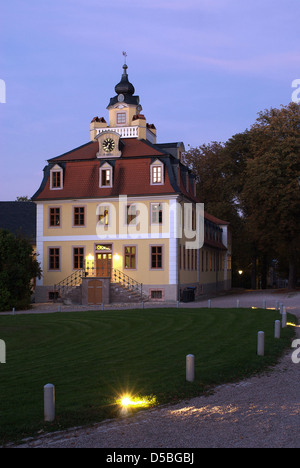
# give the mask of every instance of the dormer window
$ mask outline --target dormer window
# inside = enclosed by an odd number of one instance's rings
[[[58,165],[57,165],[53,167],[50,172],[50,188],[53,190],[58,190],[63,188],[63,169]]]
[[[100,187],[105,188],[107,188],[112,187],[112,167],[107,163],[100,167]]]
[[[157,159],[150,167],[150,181],[151,185],[163,185],[164,183],[164,168],[163,164],[159,161]]]

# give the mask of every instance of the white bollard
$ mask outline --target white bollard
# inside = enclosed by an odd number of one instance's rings
[[[6,344],[4,340],[0,340],[0,363],[5,364],[6,364]]]
[[[264,356],[264,333],[265,332],[262,331],[258,332],[257,345],[257,354],[260,356]]]
[[[44,386],[44,421],[49,422],[53,422],[55,418],[55,389],[54,385],[50,384],[48,384]]]
[[[194,366],[195,359],[194,355],[190,354],[186,356],[186,380],[190,382],[193,382],[195,377],[195,373]]]
[[[209,298],[208,303],[208,308],[211,308],[211,301]]]
[[[275,305],[275,309],[278,310],[279,308],[279,301],[276,301]]]
[[[177,308],[179,308],[179,301],[177,301]]]
[[[283,312],[282,317],[282,328],[286,328],[287,326],[287,316],[286,312]]]
[[[266,300],[263,300],[263,309],[266,309]]]
[[[284,313],[283,312],[283,303],[280,303],[280,314]]]
[[[278,339],[280,338],[280,334],[281,324],[280,320],[276,320],[275,323],[275,330],[274,337]]]
[[[240,302],[238,299],[236,302],[236,308],[239,308],[240,306]]]

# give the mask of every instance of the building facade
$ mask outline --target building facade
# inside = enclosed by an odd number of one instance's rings
[[[196,195],[195,177],[183,162],[184,146],[182,142],[158,144],[155,125],[147,123],[133,86],[129,81],[125,64],[121,80],[115,87],[116,94],[107,105],[109,116],[108,124],[104,118],[95,117],[90,124],[90,142],[48,161],[40,188],[32,198],[37,206],[37,250],[43,273],[42,279],[37,282],[36,300],[42,303],[60,295],[65,284],[82,287],[85,292],[78,296],[78,302],[96,304],[113,300],[112,285],[133,286],[139,290],[144,300],[175,301],[182,299],[185,288],[194,287],[197,295],[231,288],[231,237],[229,224],[205,212]]]

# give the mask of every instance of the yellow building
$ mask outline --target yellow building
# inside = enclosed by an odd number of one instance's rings
[[[115,301],[140,300],[173,301],[188,299],[187,288],[195,288],[196,296],[209,292],[231,288],[231,247],[229,224],[203,211],[203,207],[196,197],[195,177],[182,161],[183,143],[157,143],[156,127],[152,124],[148,124],[133,86],[128,80],[127,65],[124,65],[121,81],[115,87],[116,95],[111,99],[107,108],[109,112],[108,125],[104,118],[95,117],[90,124],[90,142],[50,160],[44,170],[44,180],[33,198],[37,206],[37,250],[43,273],[42,279],[37,281],[36,298],[38,302],[51,300],[56,297],[89,304]]]

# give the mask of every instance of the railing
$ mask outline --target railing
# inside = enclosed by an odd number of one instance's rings
[[[66,278],[60,282],[54,285],[54,301],[59,298],[61,298],[66,295],[69,291],[78,286],[82,285],[82,278],[89,277],[111,277],[111,282],[119,284],[126,289],[132,292],[139,294],[142,301],[149,300],[143,293],[143,285],[126,274],[119,270],[115,269],[110,270],[106,266],[102,268],[95,268],[94,264],[93,264],[84,269],[77,270]]]
[[[97,135],[103,132],[112,131],[116,132],[116,133],[120,134],[121,138],[134,138],[138,137],[138,127],[136,126],[134,127],[122,127],[110,128],[106,127],[104,128],[100,128],[96,129],[97,131]]]
[[[143,298],[143,285],[127,275],[121,271],[116,269],[113,269],[112,274],[112,282],[120,284],[125,288],[130,291],[140,294],[142,300]]]
[[[72,289],[77,286],[80,286],[82,282],[82,278],[85,277],[86,273],[84,269],[79,269],[81,270],[77,270],[66,278],[60,282],[54,285],[54,300],[55,300],[59,297],[63,296]]]

